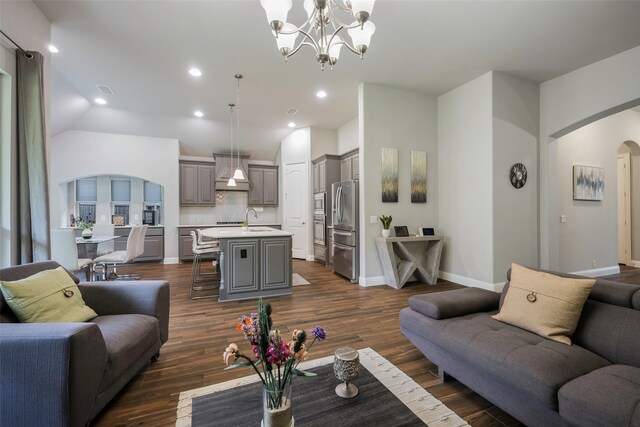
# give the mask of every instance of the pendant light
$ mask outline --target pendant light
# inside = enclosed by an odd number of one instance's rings
[[[239,148],[240,142],[240,80],[244,77],[240,74],[235,74],[234,76],[237,80],[237,93],[236,106],[237,114],[236,112],[237,133],[237,167],[234,173],[233,178],[237,180],[244,180],[245,177],[241,168],[240,167],[240,152]]]
[[[233,127],[233,111],[235,106],[236,105],[232,103],[230,104],[229,105],[230,109],[231,127],[231,151],[230,149],[231,157],[231,161],[230,165],[232,166],[233,158],[233,142],[234,136]],[[230,177],[227,183],[228,188],[229,187],[236,187],[237,185],[235,180],[234,177]]]

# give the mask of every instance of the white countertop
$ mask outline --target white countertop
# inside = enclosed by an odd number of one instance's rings
[[[250,226],[247,231],[242,231],[242,229],[238,227],[216,227],[206,228],[202,230],[202,235],[210,238],[217,239],[240,238],[272,237],[292,236],[293,233],[288,232],[264,226]]]
[[[208,228],[240,228],[242,224],[194,224],[190,225],[178,225],[177,228],[201,228],[199,229]],[[264,227],[279,226],[283,225],[280,223],[250,223],[248,227]]]

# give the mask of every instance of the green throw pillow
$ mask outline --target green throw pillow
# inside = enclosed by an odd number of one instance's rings
[[[45,270],[23,279],[11,282],[1,281],[1,289],[6,302],[20,321],[28,323],[37,322],[50,322],[54,323],[71,322],[84,322],[92,319],[97,316],[96,312],[86,305],[76,284],[61,266],[54,270]]]

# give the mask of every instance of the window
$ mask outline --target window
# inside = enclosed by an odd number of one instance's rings
[[[125,215],[125,224],[129,224],[129,215],[131,195],[131,180],[113,179],[111,181],[111,199],[113,206],[112,213],[116,215]]]
[[[76,207],[75,211],[78,221],[95,222],[96,218],[97,185],[97,180],[93,177],[88,179],[80,179],[75,181],[75,201]]]
[[[155,224],[162,224],[162,199],[163,195],[162,190],[162,186],[158,184],[147,181],[144,181],[144,210],[152,210],[156,212],[155,217]]]

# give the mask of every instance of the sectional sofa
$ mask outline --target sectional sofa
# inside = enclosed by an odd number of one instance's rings
[[[400,312],[401,331],[428,359],[437,365],[443,378],[449,374],[528,426],[640,426],[640,286],[597,280],[583,308],[577,328],[571,339],[572,345],[556,342],[492,318],[501,305],[509,288],[509,281],[501,294],[475,288],[469,288],[411,297],[407,308]]]

